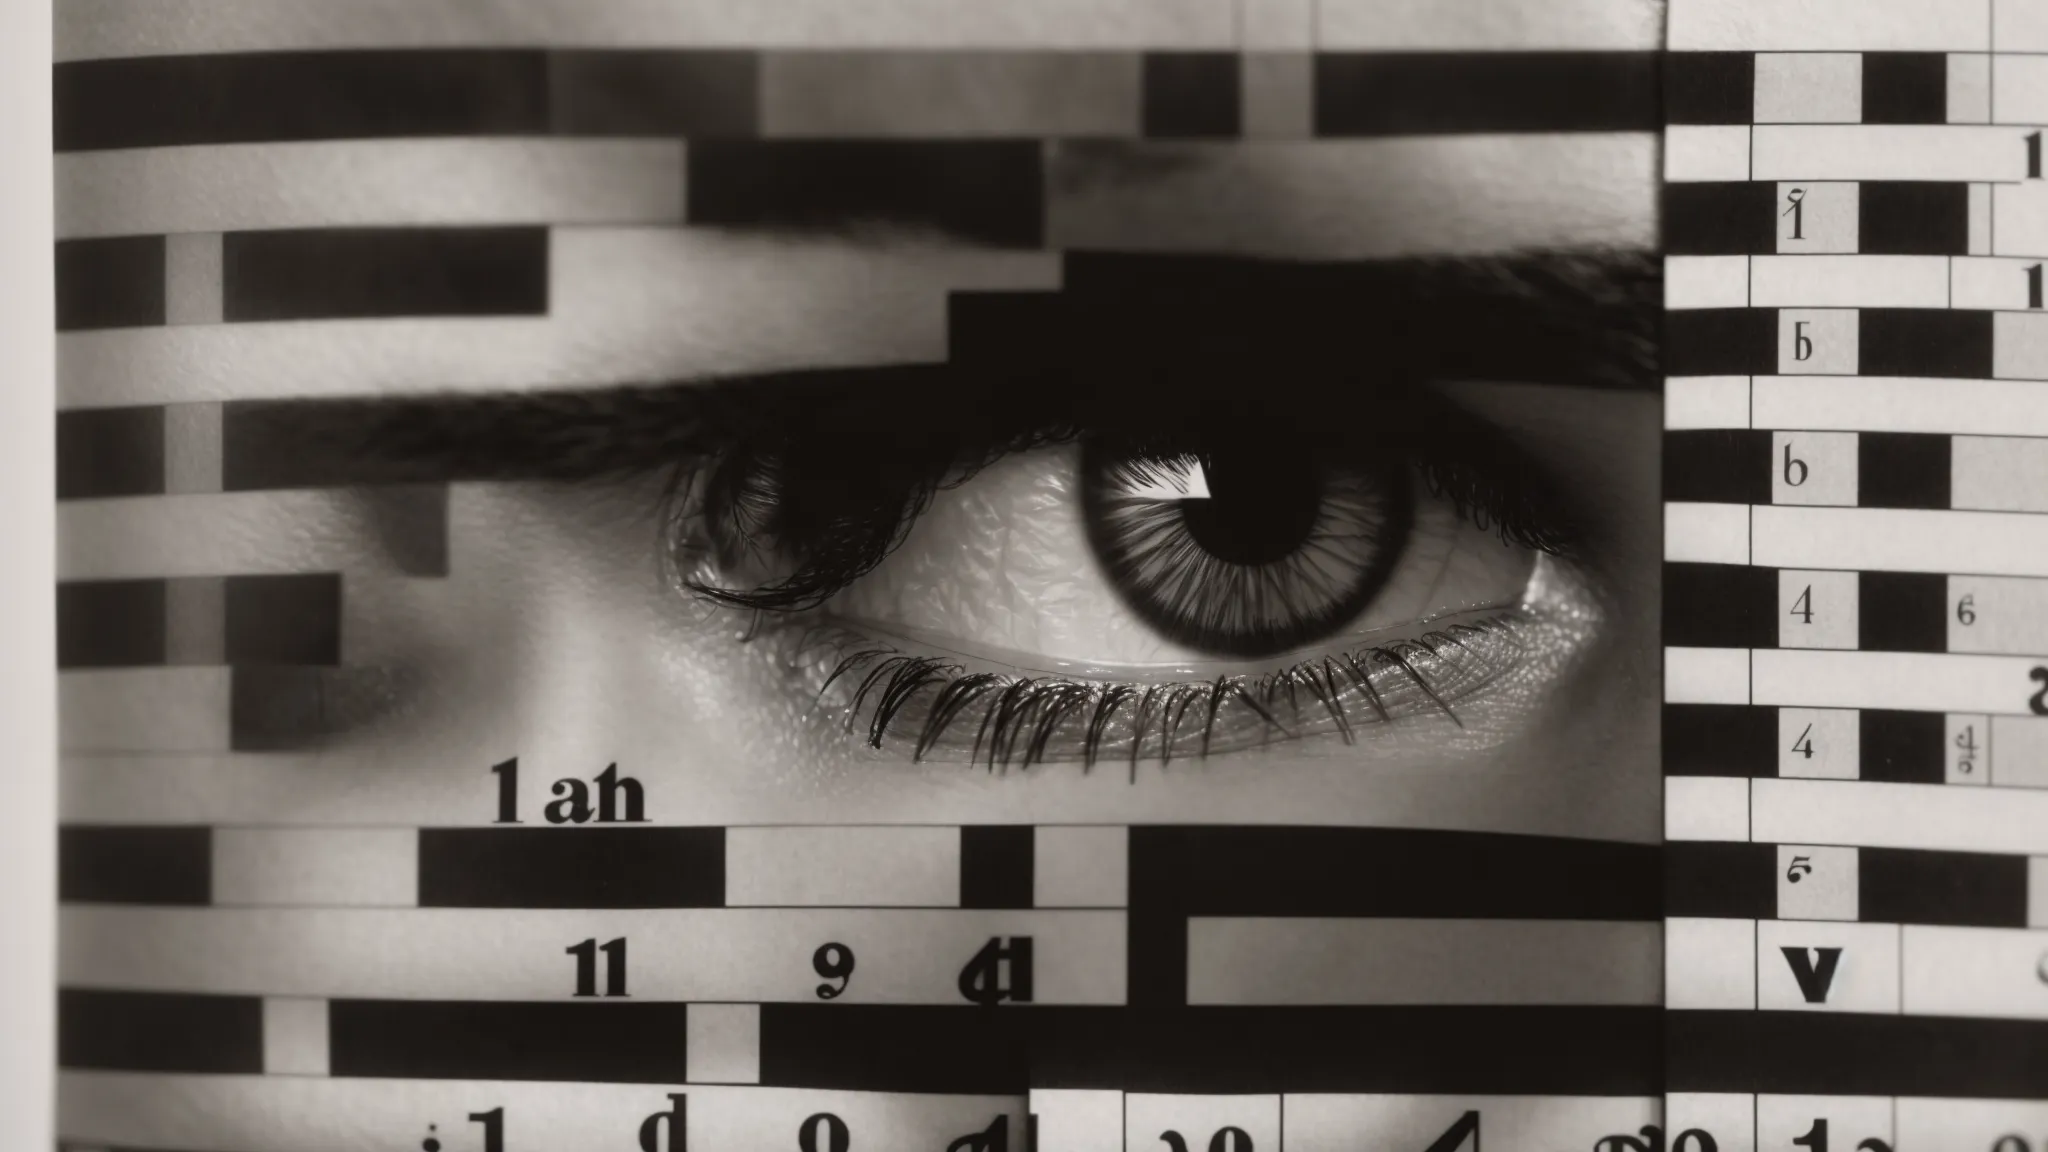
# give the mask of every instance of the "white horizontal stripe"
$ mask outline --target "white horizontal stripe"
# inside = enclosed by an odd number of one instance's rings
[[[947,292],[969,288],[1050,289],[1059,283],[1059,257],[1043,252],[995,252],[916,243],[868,248],[857,244],[694,229],[566,229],[552,237],[547,318],[409,319],[259,323],[60,334],[59,407],[85,407],[193,400],[538,389],[692,378],[724,373],[936,361],[945,356]]]
[[[62,580],[308,573],[390,568],[379,564],[373,505],[353,490],[340,489],[248,492],[75,501],[58,504],[57,577]]]
[[[1830,781],[1760,778],[1752,781],[1753,839],[1762,843],[1840,845],[2023,854],[2048,852],[2048,790],[2012,789],[1856,781]]]
[[[1670,0],[1666,46],[1673,51],[1716,50],[1749,51],[1873,51],[1877,50],[1982,51],[1991,46],[1989,4],[1944,0],[1803,0],[1797,4],[1778,0]]]
[[[1210,1005],[1533,1004],[1659,1004],[1662,989],[1661,922],[1268,917],[1254,918],[1193,917],[1188,924],[1188,1003]]]
[[[2029,714],[2028,701],[2041,686],[2028,675],[2042,661],[2034,658],[1969,654],[1775,649],[1755,649],[1751,654],[1753,704],[1831,708],[1896,709],[1985,714]]]
[[[1951,502],[1954,507],[1987,510],[2048,512],[2048,438],[1996,437],[1956,437],[1952,442],[1952,477]]]
[[[225,751],[229,747],[230,676],[227,668],[135,668],[61,672],[58,677],[59,747],[68,752],[131,752]]]
[[[1666,430],[1678,430],[1750,427],[1751,378],[1746,376],[1678,376],[1666,378],[1664,425]]]
[[[1748,302],[1755,307],[1885,307],[1938,308],[1947,306],[1949,283],[1947,258],[1938,256],[1794,255],[1751,257]]]
[[[2048,931],[1907,925],[1902,928],[1902,1007],[1906,1014],[2039,1019],[2048,1019],[2048,980],[2040,972],[2048,953]]]
[[[480,1149],[480,1126],[463,1124],[463,1116],[481,1109],[506,1106],[508,1146],[563,1152],[613,1152],[634,1148],[644,1118],[673,1108],[674,1085],[198,1075],[64,1071],[57,1076],[57,1128],[66,1138],[126,1147],[209,1149],[213,1152],[386,1152],[420,1148],[426,1124],[438,1117],[444,1148]],[[795,1146],[794,1133],[808,1116],[829,1111],[846,1122],[857,1148],[938,1148],[966,1133],[984,1130],[997,1113],[1009,1113],[1012,1136],[1025,1128],[1019,1097],[922,1094],[692,1085],[688,1089],[689,1148],[774,1149]]]
[[[1757,506],[1753,512],[1753,563],[1766,567],[1975,573],[1990,575],[2048,576],[2048,516],[2015,513],[1900,509]]]
[[[1752,128],[1751,180],[1826,180],[2019,181],[2026,176],[2026,154],[2020,135],[2009,127],[1857,124],[1853,125],[1759,125]]]
[[[2048,436],[2048,389],[2029,381],[1967,380],[1896,377],[1755,376],[1753,427],[1792,430],[1884,431]]]
[[[56,157],[56,237],[350,226],[681,223],[684,203],[684,144],[676,140],[404,139],[213,145],[64,154]]]
[[[1037,0],[1027,4],[964,4],[951,0],[867,0],[855,7],[833,0],[502,0],[490,3],[426,4],[401,0],[67,0],[56,8],[54,36],[57,61],[122,56],[380,47],[789,48],[1101,48],[1226,49],[1236,46],[1235,3],[1231,0]]]
[[[729,829],[726,835],[726,906],[850,906],[957,907],[960,901],[959,881],[961,834],[957,828],[865,827],[774,827]]]
[[[656,910],[152,908],[74,905],[59,912],[59,971],[68,986],[319,997],[494,1000],[567,1000],[575,990],[575,967],[562,949],[578,940],[627,938],[629,992],[641,1001],[818,1002],[814,952],[829,941],[851,949],[857,965],[838,1002],[966,1005],[958,985],[961,972],[992,937],[1033,937],[1035,1004],[1116,1004],[1124,1002],[1125,928],[1121,911],[951,911],[884,909],[672,909]]]
[[[1315,6],[1316,45],[1320,50],[1437,51],[1622,50],[1654,51],[1662,47],[1662,5],[1655,0],[1548,0],[1541,4],[1520,0],[1318,0]]]

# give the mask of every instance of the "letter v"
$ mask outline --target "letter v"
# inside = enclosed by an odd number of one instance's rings
[[[1824,1003],[1840,960],[1842,949],[1838,947],[1809,949],[1785,945],[1781,950],[1807,1003]],[[1809,959],[1809,950],[1817,957],[1817,961]]]

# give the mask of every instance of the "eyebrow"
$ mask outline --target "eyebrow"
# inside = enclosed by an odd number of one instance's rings
[[[1113,407],[1130,421],[1169,416],[1203,391],[1260,389],[1346,407],[1383,384],[1486,380],[1640,391],[1657,390],[1662,265],[1645,252],[1561,251],[1474,258],[1426,258],[1340,263],[1101,253],[1066,253],[1062,288],[1052,292],[954,292],[948,301],[949,358],[937,363],[797,371],[547,392],[231,402],[222,411],[223,487],[229,491],[465,480],[590,480],[639,474],[714,454],[736,439],[852,401],[922,419],[1061,423],[1080,409]]]

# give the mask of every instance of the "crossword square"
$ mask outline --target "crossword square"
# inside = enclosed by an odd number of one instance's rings
[[[1773,570],[1749,566],[1667,563],[1663,571],[1663,638],[1666,645],[1746,648],[1776,646],[1779,628],[1776,609],[1777,578]]]
[[[1942,783],[1945,777],[1946,725],[1945,714],[1865,709],[1859,713],[1860,779],[1901,783]]]
[[[961,830],[960,867],[960,901],[963,908],[1017,909],[1031,907],[1035,866],[1033,828],[1024,825],[1006,826],[965,826]]]
[[[323,1000],[268,997],[263,1000],[263,1033],[264,1073],[271,1074],[325,1076],[329,1071],[329,1048],[327,1002]]]
[[[1775,185],[1775,251],[1784,254],[1853,253],[1858,251],[1861,228],[1861,206],[1857,184],[1845,182],[1780,182]]]
[[[1769,504],[1771,493],[1771,434],[1744,429],[1706,429],[1666,432],[1662,466],[1664,497],[1669,501],[1744,504]]]
[[[1077,907],[1124,907],[1128,901],[1128,831],[1121,827],[1042,826],[1035,828],[1033,892],[1032,906],[1042,908]]]
[[[165,318],[165,244],[161,235],[64,240],[57,243],[55,251],[55,292],[56,326],[58,331],[163,325]]]
[[[1857,123],[1862,117],[1862,57],[1854,53],[1759,53],[1756,58],[1754,117],[1755,123]]]
[[[1663,244],[1668,255],[1760,254],[1776,251],[1776,201],[1772,184],[1741,180],[1666,184],[1663,189]]]
[[[1861,350],[1861,374],[1876,376],[1919,376],[1939,378],[1990,378],[1993,374],[1993,314],[1986,312],[1933,309],[1863,309],[1857,315],[1857,337]]]
[[[1990,121],[1992,84],[1990,64],[1991,58],[1988,53],[1950,53],[1947,62],[1946,118],[1949,123],[1986,123]]]
[[[1792,648],[1850,649],[1857,648],[1859,609],[1857,574],[1851,572],[1782,570],[1776,573],[1773,638],[1779,647]]]
[[[1866,651],[1939,652],[1947,651],[1947,576],[1937,573],[1865,572],[1856,573],[1861,612],[1856,646]]]
[[[1777,710],[1743,705],[1665,704],[1662,710],[1662,741],[1664,769],[1667,775],[1745,776],[1770,776],[1775,763],[1777,739]]]
[[[1735,1010],[1755,1008],[1755,920],[1694,918],[1671,915],[1665,921],[1665,1007],[1670,1010]]]
[[[1777,848],[1776,868],[1777,878],[1775,918],[1783,920],[1857,920],[1859,883],[1858,850],[1852,847],[1782,845]]]
[[[1667,123],[1679,125],[1727,125],[1751,123],[1756,76],[1754,52],[1675,52],[1664,55],[1664,106]]]
[[[1946,783],[1953,785],[1981,786],[1989,783],[1988,739],[1992,726],[1991,716],[1983,714],[1962,714],[1950,713],[1945,716]]]
[[[1760,1149],[1783,1149],[1799,1147],[1798,1141],[1825,1126],[1831,1146],[1847,1149],[1894,1145],[1891,1123],[1895,1101],[1879,1096],[1820,1096],[1764,1095],[1757,1099],[1754,1133]]]
[[[1667,916],[1725,919],[1753,919],[1771,916],[1775,907],[1774,856],[1771,845],[1742,842],[1673,842],[1665,846],[1665,911]]]
[[[166,585],[164,580],[61,582],[57,587],[56,639],[59,668],[147,666],[164,664],[166,648],[165,611]]]
[[[2028,926],[2028,861],[2026,857],[1984,853],[1936,852],[1886,848],[1860,849],[1861,917],[1872,922],[2023,928]]]
[[[737,1084],[758,1084],[760,1080],[760,1006],[752,1004],[690,1004],[686,1016],[686,1073],[688,1083]]]
[[[1772,504],[1788,505],[1853,507],[1859,502],[1858,433],[1798,432],[1773,432],[1772,436],[1771,499]]]
[[[1700,1092],[1667,1092],[1664,1097],[1666,1128],[1674,1134],[1683,1134],[1694,1129],[1713,1134],[1717,1142],[1716,1152],[1757,1152],[1754,1136],[1754,1118],[1755,1096],[1746,1093]]]
[[[1758,925],[1758,1007],[1765,1010],[1833,1011],[1896,1013],[1899,1009],[1899,925],[1820,921],[1762,920]]]
[[[338,665],[340,660],[341,577],[335,574],[309,574],[305,575],[229,577],[225,582],[225,659],[232,664]]]
[[[1862,54],[1862,122],[1868,124],[1942,124],[1947,122],[1948,77],[1946,55],[1938,52],[1877,52]]]
[[[1925,182],[1865,181],[1856,186],[1859,199],[1860,233],[1857,250],[1866,254],[1933,255],[1965,255],[1969,249],[1970,211],[1969,207],[1970,185],[1959,183]]]
[[[1858,312],[1846,309],[1784,309],[1778,312],[1776,373],[1782,375],[1855,375],[1859,373],[1860,350]]]
[[[1147,53],[1143,59],[1142,86],[1142,128],[1147,137],[1190,138],[1235,136],[1239,131],[1240,85],[1239,58],[1235,53],[1189,53]]]
[[[1864,507],[1891,508],[1946,509],[1951,505],[1953,439],[1945,435],[1876,432],[1860,434],[1857,446],[1857,477],[1856,502]]]
[[[164,407],[125,407],[57,412],[55,453],[57,464],[56,493],[58,500],[156,494],[164,492]]]
[[[1859,777],[1861,732],[1857,711],[1842,709],[1781,708],[1777,710],[1776,752],[1778,777],[1784,778],[1853,780]],[[1840,573],[1851,578],[1852,585],[1854,573]]]

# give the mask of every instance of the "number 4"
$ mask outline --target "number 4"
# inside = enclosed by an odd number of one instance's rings
[[[1811,600],[1811,585],[1807,585],[1795,601],[1788,614],[1801,617],[1801,622],[1811,624],[1814,615]]]
[[[1808,724],[1792,746],[1791,751],[1797,752],[1810,759],[1814,754],[1811,738],[1812,724]]]

